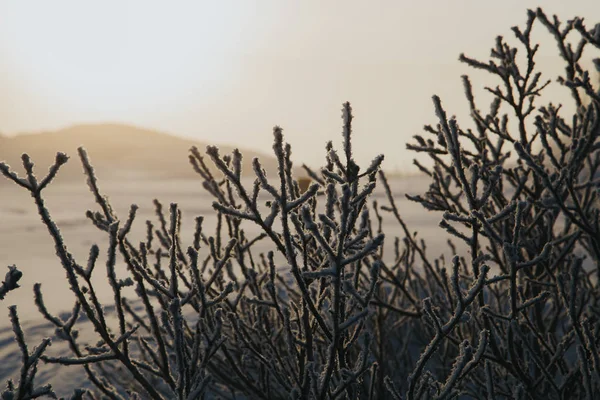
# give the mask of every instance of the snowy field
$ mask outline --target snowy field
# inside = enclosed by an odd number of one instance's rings
[[[54,246],[46,229],[38,216],[33,200],[25,190],[13,184],[3,183],[0,187],[0,275],[4,276],[7,265],[15,264],[23,273],[20,289],[10,292],[0,306],[3,310],[0,317],[0,386],[10,377],[16,377],[20,363],[20,354],[12,333],[7,307],[16,303],[30,349],[38,344],[43,337],[54,337],[54,329],[41,318],[33,301],[33,284],[40,282],[47,306],[53,314],[71,311],[75,297],[69,290],[64,271],[55,254]],[[215,225],[211,204],[213,199],[202,188],[199,180],[118,183],[101,181],[100,188],[109,198],[118,216],[124,220],[132,202],[140,206],[130,237],[135,242],[145,239],[145,220],[149,219],[155,222],[152,199],[158,198],[168,210],[168,203],[177,202],[183,211],[182,236],[185,247],[191,243],[195,217],[202,214],[205,218],[204,232],[211,233]],[[105,234],[96,229],[85,216],[86,209],[99,210],[83,179],[78,183],[58,183],[50,186],[45,192],[46,204],[63,235],[69,250],[80,264],[85,265],[90,246],[96,242],[100,247],[101,255],[96,268],[95,287],[103,304],[111,304],[113,295],[102,272],[107,244]],[[421,206],[405,199],[404,194],[423,194],[430,183],[425,176],[389,180],[400,211],[411,232],[418,231],[420,237],[427,239],[429,256],[435,256],[443,252],[448,254],[447,235],[438,225],[442,215],[424,210]],[[59,396],[68,396],[67,388],[85,386],[84,370],[79,366],[55,368],[51,366],[40,365],[37,384],[51,382]],[[394,236],[404,237],[399,225],[384,213],[384,231],[388,239],[386,249],[390,255]],[[55,337],[52,346],[47,350],[48,355],[67,354],[67,346]],[[95,339],[89,324],[80,318],[78,325],[82,338]],[[383,205],[387,203],[383,190],[380,186],[372,197]],[[257,228],[245,221],[245,228],[250,238],[259,232]],[[268,241],[262,240],[256,250],[267,251],[271,249]],[[120,263],[121,272],[125,273],[124,264]],[[128,297],[134,298],[133,292],[129,292]]]

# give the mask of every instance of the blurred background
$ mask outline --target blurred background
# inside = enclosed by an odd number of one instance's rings
[[[350,100],[355,111],[356,157],[364,164],[377,154],[385,150],[387,170],[412,171],[412,156],[404,150],[406,141],[426,124],[435,122],[430,95],[439,94],[451,115],[467,116],[460,75],[470,73],[476,88],[498,84],[474,73],[457,60],[460,53],[486,61],[497,34],[513,39],[510,27],[526,22],[526,9],[542,6],[547,14],[557,14],[564,21],[575,16],[590,17],[590,25],[600,13],[600,1],[583,0],[427,1],[221,1],[190,1],[116,0],[96,1],[58,0],[50,2],[26,1],[0,1],[0,134],[10,137],[21,133],[55,131],[83,124],[125,124],[158,131],[206,143],[220,143],[270,153],[273,125],[280,124],[294,149],[295,159],[318,167],[323,159],[325,141],[339,142],[341,103]],[[535,29],[534,36],[542,45],[537,59],[552,79],[563,71],[552,37],[543,29]],[[550,96],[569,95],[565,89],[555,85],[545,92]],[[111,135],[111,129],[104,129],[106,140],[118,140],[125,132]],[[481,95],[482,105],[487,107],[489,97]]]

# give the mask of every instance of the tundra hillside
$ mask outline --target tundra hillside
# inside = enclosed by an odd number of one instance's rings
[[[414,162],[431,181],[428,192],[408,197],[439,215],[451,252],[468,256],[436,257],[405,223],[381,167],[382,155],[365,168],[354,163],[351,143],[353,114],[349,103],[343,104],[343,147],[338,153],[328,143],[325,167],[318,171],[305,168],[313,183],[302,191],[292,172],[291,149],[276,126],[273,149],[278,162],[278,175],[267,177],[258,159],[253,159],[254,184],[246,187],[241,179],[242,155],[237,151],[223,156],[216,147],[208,147],[205,156],[193,147],[189,160],[211,196],[218,222],[214,233],[203,231],[203,217],[196,217],[196,231],[186,247],[180,234],[181,213],[176,203],[166,207],[156,201],[156,221],[146,221],[147,237],[133,239],[129,233],[136,220],[136,205],[123,217],[117,216],[103,194],[85,149],[78,152],[99,210],[87,212],[91,223],[107,235],[107,262],[104,270],[95,264],[101,249],[92,245],[88,260],[74,260],[44,200],[43,192],[69,158],[60,152],[45,178],[36,178],[32,160],[23,154],[24,178],[0,163],[2,174],[29,192],[53,241],[76,301],[69,318],[58,318],[45,307],[40,285],[33,287],[40,313],[57,328],[53,340],[67,340],[72,353],[57,357],[45,355],[50,338],[31,350],[26,344],[15,306],[10,307],[10,318],[24,359],[18,381],[8,381],[3,399],[26,399],[53,395],[51,386],[35,386],[37,364],[79,365],[88,375],[91,390],[74,388],[73,398],[206,399],[210,398],[295,399],[591,399],[600,397],[600,318],[598,277],[600,273],[600,96],[582,62],[584,50],[599,52],[600,23],[590,30],[579,17],[565,23],[538,10],[528,12],[525,27],[513,28],[516,48],[499,36],[487,62],[461,55],[460,61],[490,74],[499,84],[485,89],[495,97],[486,112],[477,104],[469,77],[462,77],[472,120],[461,125],[448,116],[438,96],[433,98],[438,121],[407,147],[430,158],[431,163]],[[530,40],[533,28],[546,30],[554,39],[566,70],[558,80],[570,94],[576,113],[564,116],[560,104],[536,105],[537,98],[549,83],[535,67],[536,45]],[[114,305],[100,304],[91,278],[105,273],[114,293]],[[98,343],[81,343],[76,327],[83,315],[94,327]],[[385,237],[382,229],[384,217],[402,226],[404,237]],[[0,295],[16,288],[20,272],[10,267]],[[370,196],[378,183],[388,195],[382,205]],[[266,240],[273,250],[256,254],[254,244]],[[259,225],[262,234],[247,236],[247,224]],[[124,297],[134,289],[136,300]]]

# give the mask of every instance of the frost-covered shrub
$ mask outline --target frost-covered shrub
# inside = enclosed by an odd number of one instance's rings
[[[35,388],[33,382],[37,362],[82,365],[96,392],[75,391],[74,398],[101,396],[116,399],[134,395],[145,398],[382,399],[510,398],[527,399],[597,398],[600,394],[598,279],[600,272],[599,168],[600,164],[600,96],[580,62],[585,47],[600,48],[600,24],[589,32],[579,18],[562,25],[539,10],[529,13],[525,29],[513,28],[526,62],[517,61],[517,50],[498,38],[489,63],[462,56],[460,60],[499,79],[499,86],[486,89],[495,96],[488,113],[478,109],[469,78],[462,77],[471,111],[472,129],[461,128],[455,118],[448,118],[439,98],[433,97],[439,124],[425,127],[428,137],[417,136],[407,148],[430,156],[431,166],[415,163],[433,182],[426,194],[406,196],[439,215],[453,252],[464,256],[431,258],[403,220],[381,167],[383,156],[375,158],[369,167],[358,167],[352,156],[352,111],[349,103],[343,104],[343,147],[338,154],[329,142],[325,166],[318,172],[305,167],[314,184],[307,187],[292,175],[291,147],[284,142],[281,128],[275,127],[273,150],[279,164],[278,176],[267,176],[257,159],[253,163],[256,180],[248,187],[241,178],[241,154],[221,155],[216,147],[207,148],[207,158],[194,148],[189,160],[214,200],[216,232],[206,233],[198,216],[191,246],[184,248],[179,230],[183,215],[175,203],[166,212],[156,200],[156,222],[146,221],[147,237],[134,239],[130,234],[138,206],[121,220],[101,193],[86,151],[78,151],[99,209],[86,215],[109,238],[107,276],[114,293],[114,325],[91,285],[100,248],[92,246],[87,262],[73,259],[43,199],[43,191],[68,158],[60,153],[46,178],[36,179],[30,157],[23,155],[26,178],[20,178],[2,163],[1,173],[30,192],[49,232],[76,299],[72,315],[64,321],[46,310],[39,284],[33,290],[41,314],[56,327],[58,336],[69,343],[72,354],[57,358],[43,355],[47,340],[32,353],[27,349],[14,306],[10,313],[24,363],[19,385],[10,382],[3,398],[27,399],[52,392],[50,387]],[[544,25],[554,37],[567,69],[559,81],[570,89],[577,113],[563,118],[559,105],[536,106],[535,100],[546,85],[535,68],[536,46],[529,39],[534,23]],[[80,343],[74,326],[81,313],[95,326],[98,344]],[[382,220],[387,217],[399,223],[404,237],[383,237]],[[387,196],[386,205],[370,200],[376,184],[381,184]],[[17,271],[11,269],[0,293],[16,288]],[[123,287],[134,286],[141,308],[124,298]],[[116,276],[117,252],[121,255],[129,276]],[[267,241],[273,250],[257,254],[254,250],[258,241]],[[258,224],[262,233],[249,237],[244,227]],[[394,254],[383,256],[383,240],[393,245]]]

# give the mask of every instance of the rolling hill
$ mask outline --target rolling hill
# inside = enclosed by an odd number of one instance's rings
[[[158,131],[118,124],[96,124],[94,125],[79,125],[55,131],[21,134],[12,137],[0,136],[0,159],[6,162],[22,176],[23,172],[21,154],[28,153],[36,165],[36,175],[43,176],[54,161],[56,152],[61,151],[69,155],[71,159],[60,171],[57,182],[82,179],[82,168],[76,149],[81,146],[85,147],[100,179],[104,180],[153,179],[185,179],[198,177],[188,160],[189,149],[196,145],[203,155],[207,144],[166,134]],[[243,172],[245,176],[253,176],[251,163],[254,157],[258,157],[269,176],[276,176],[277,164],[274,156],[259,153],[249,150],[240,149],[243,155]],[[233,146],[219,145],[221,156],[232,152]],[[213,166],[207,155],[207,165]],[[0,184],[8,181],[0,178]],[[298,168],[296,172],[301,173]]]

